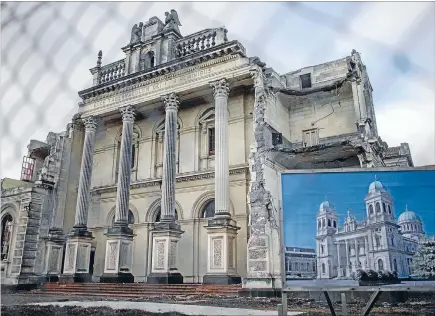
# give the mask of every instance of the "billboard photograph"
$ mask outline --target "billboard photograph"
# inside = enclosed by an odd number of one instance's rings
[[[285,172],[281,174],[283,217],[283,236],[285,277],[288,286],[392,286],[396,285],[435,286],[435,170],[414,170],[392,171],[304,172]]]

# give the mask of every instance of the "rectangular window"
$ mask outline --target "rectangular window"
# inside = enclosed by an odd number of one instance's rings
[[[307,147],[314,146],[319,144],[319,140],[318,129],[310,129],[312,130],[307,130],[303,131],[303,142],[305,147]]]
[[[215,128],[209,128],[208,132],[209,146],[209,155],[215,155]]]
[[[24,181],[31,181],[32,179],[34,167],[35,160],[32,158],[28,157],[24,157],[23,159],[21,175],[21,180]]]
[[[309,73],[300,76],[301,83],[301,87],[302,89],[309,88],[312,86],[311,79],[311,74]]]

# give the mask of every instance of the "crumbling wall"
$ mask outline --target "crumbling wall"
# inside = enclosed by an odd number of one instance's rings
[[[261,68],[258,66],[253,66],[251,73],[254,80],[255,94],[255,101],[253,117],[254,142],[251,146],[251,151],[249,163],[251,178],[249,187],[248,200],[250,211],[250,236],[248,242],[247,277],[243,282],[244,287],[249,288],[266,288],[273,289],[281,287],[281,283],[279,257],[276,252],[280,245],[279,236],[279,223],[277,209],[272,202],[271,194],[267,187],[268,183],[268,173],[264,166],[267,158],[267,153],[273,148],[272,141],[272,135],[270,130],[265,122],[265,115],[267,100],[269,94],[264,85],[265,78]]]
[[[349,83],[345,83],[343,87],[338,87],[328,92],[318,92],[308,96],[302,97],[291,97],[289,118],[290,124],[290,134],[289,141],[296,143],[304,141],[303,132],[312,129],[317,129],[318,139],[344,134],[353,133],[357,131],[355,123],[356,119],[353,98]]]
[[[348,70],[348,62],[346,58],[343,58],[338,60],[325,63],[314,66],[306,67],[283,75],[286,79],[287,85],[286,87],[290,89],[301,89],[301,85],[300,76],[306,74],[311,74],[312,87],[318,87],[330,84],[338,79],[346,77]]]

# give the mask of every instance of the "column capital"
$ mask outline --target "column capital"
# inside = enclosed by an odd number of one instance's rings
[[[215,98],[218,97],[224,97],[228,98],[229,93],[230,89],[229,83],[228,83],[227,79],[224,78],[217,81],[210,83],[210,85],[213,89],[213,94]]]
[[[262,70],[258,68],[253,68],[249,71],[254,83],[254,87],[257,88],[264,88],[264,76]]]
[[[174,93],[170,93],[161,97],[161,99],[164,103],[165,107],[165,111],[172,110],[178,110],[178,108],[180,101],[178,96]]]
[[[132,122],[134,121],[136,115],[136,111],[134,107],[130,105],[118,109],[121,112],[122,118],[123,121]]]
[[[85,131],[88,132],[94,132],[97,130],[98,124],[96,117],[92,116],[84,118],[83,117],[82,121],[85,127]]]

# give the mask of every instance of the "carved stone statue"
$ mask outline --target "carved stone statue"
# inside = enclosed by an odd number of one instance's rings
[[[171,8],[170,13],[165,11],[165,17],[166,15],[165,21],[165,25],[163,29],[163,31],[175,30],[176,32],[180,33],[179,26],[181,26],[176,10],[172,9]]]
[[[140,21],[139,26],[136,24],[133,26],[131,34],[131,39],[130,44],[133,44],[138,42],[141,40],[143,25],[142,21],[141,23]]]

